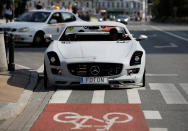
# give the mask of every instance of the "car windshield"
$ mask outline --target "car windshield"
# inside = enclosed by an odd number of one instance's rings
[[[32,11],[34,12],[28,12],[23,14],[17,18],[16,19],[15,21],[20,22],[45,22],[49,16],[50,14],[50,12],[38,12]]]
[[[119,15],[115,18],[127,18],[127,16],[123,15]]]
[[[128,34],[124,28],[115,26],[70,26],[66,28],[63,34],[60,39],[60,41],[120,41],[131,40]]]

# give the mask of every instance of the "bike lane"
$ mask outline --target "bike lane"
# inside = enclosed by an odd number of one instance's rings
[[[49,131],[73,131],[89,131],[87,130],[94,131],[145,131],[149,131],[149,129],[143,113],[141,109],[139,104],[49,104],[45,110],[40,116],[31,129],[31,131],[44,131],[42,130]]]

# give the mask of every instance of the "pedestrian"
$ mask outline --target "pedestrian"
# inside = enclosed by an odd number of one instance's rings
[[[51,10],[55,9],[53,8],[55,7],[53,2],[51,2],[51,4],[49,8]]]
[[[42,9],[43,8],[40,1],[38,1],[36,7],[36,9]]]
[[[55,10],[59,10],[60,8],[57,2],[54,8]]]
[[[61,9],[62,11],[66,11],[66,10],[64,6],[62,6]]]
[[[66,8],[67,11],[72,12],[72,9],[70,5]]]
[[[10,20],[11,23],[13,18],[13,13],[12,6],[10,1],[9,1],[5,4],[4,5],[4,14],[6,21],[7,24]]]
[[[72,13],[77,14],[78,8],[78,4],[75,2],[72,7]]]

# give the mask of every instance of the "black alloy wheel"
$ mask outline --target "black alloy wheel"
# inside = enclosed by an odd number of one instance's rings
[[[44,33],[40,32],[39,32],[37,33],[36,33],[34,37],[33,44],[35,46],[39,46],[43,45],[45,41],[44,38]]]

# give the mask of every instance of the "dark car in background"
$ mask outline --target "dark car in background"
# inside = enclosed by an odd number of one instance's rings
[[[116,16],[116,21],[124,24],[127,25],[129,20],[129,17],[125,15],[120,15]]]

